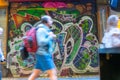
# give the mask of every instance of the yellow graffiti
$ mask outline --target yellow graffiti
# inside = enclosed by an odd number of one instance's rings
[[[20,8],[22,9],[18,9],[18,11],[23,10],[44,10],[53,11],[57,11],[57,8]]]
[[[117,26],[120,30],[120,21],[119,19]]]

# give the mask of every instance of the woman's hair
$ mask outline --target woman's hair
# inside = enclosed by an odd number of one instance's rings
[[[116,15],[112,15],[108,17],[107,24],[112,26],[116,26],[118,22],[119,17]]]
[[[46,24],[46,23],[50,26],[52,26],[53,21],[51,17],[52,16],[45,15],[41,17],[41,22]]]
[[[52,19],[50,16],[46,15],[45,15],[41,17],[41,22],[44,23],[49,23],[49,20],[53,20]]]
[[[110,15],[107,20],[107,29],[105,30],[110,31],[108,30],[112,27],[117,27],[118,22],[119,18],[117,15]]]

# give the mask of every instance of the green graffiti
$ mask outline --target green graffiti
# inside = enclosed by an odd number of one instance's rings
[[[62,23],[58,22],[60,21],[55,21],[54,23],[53,21],[52,29],[53,27],[53,32],[56,34],[60,33],[62,31],[63,27],[62,28]]]
[[[14,44],[18,44],[18,43],[22,42],[22,40],[18,40],[14,42]]]
[[[72,34],[71,35],[75,42],[79,39],[77,38],[80,38],[80,32],[78,28],[77,30],[77,26],[73,25],[75,26],[71,26],[67,31],[68,34]]]
[[[88,55],[88,50],[86,48],[82,53],[83,55],[80,61],[79,62],[79,67],[76,67],[81,70],[82,70],[86,68],[89,62],[90,58],[89,53]]]
[[[10,25],[11,30],[15,30],[16,28],[15,24],[11,24],[13,25]]]
[[[32,8],[18,9],[18,12],[17,13],[23,16],[25,16],[27,14],[33,15],[37,17],[40,17],[40,14],[41,16],[46,14],[45,10],[46,12],[46,10],[49,11],[56,11],[56,9],[54,8],[42,8],[41,6],[37,6],[39,7]]]
[[[21,40],[16,41],[14,42],[15,48],[15,50],[19,50],[20,48],[19,44],[23,41]]]
[[[99,57],[98,53],[94,53],[91,57],[92,60],[91,61],[90,66],[95,67],[97,67],[99,63],[98,62],[99,58],[98,55]]]
[[[75,41],[79,39],[77,38],[80,38],[80,33],[79,29],[75,29],[72,34],[72,36]]]
[[[60,14],[68,16],[68,13],[70,17],[71,16],[73,18],[77,18],[80,14],[80,12],[78,10],[74,9],[69,9],[65,8],[67,9],[59,9],[57,10],[57,14]]]
[[[17,59],[20,66],[25,67],[27,65],[25,64],[24,64],[21,57],[20,56],[16,56]]]
[[[26,16],[26,14],[35,15],[33,16],[40,17],[40,14],[43,15],[45,14],[45,11],[43,10],[38,10],[30,9],[30,11],[28,7],[27,9],[23,9],[19,10],[18,11],[17,13],[23,16]]]
[[[85,41],[93,41],[95,37],[93,36],[88,35],[91,27],[91,23],[89,18],[84,20],[80,25],[80,27],[77,25],[79,25],[77,22],[82,20],[81,16],[84,16],[84,14],[81,14],[80,11],[77,10],[75,6],[73,7],[75,8],[45,8],[42,6],[38,6],[41,4],[37,3],[36,2],[37,6],[36,6],[32,3],[30,3],[36,7],[33,7],[29,4],[25,5],[21,3],[20,4],[17,9],[15,13],[16,15],[17,14],[17,18],[15,15],[15,19],[11,18],[10,26],[10,30],[11,32],[10,37],[8,41],[8,46],[9,44],[11,48],[9,49],[14,50],[19,50],[20,46],[18,44],[22,43],[21,42],[21,40],[19,40],[15,41],[17,37],[19,37],[19,39],[22,32],[24,36],[24,31],[20,31],[24,29],[22,28],[21,30],[18,28],[22,26],[19,26],[25,22],[28,22],[33,25],[39,20],[41,16],[48,14],[53,18],[54,22],[51,30],[56,34],[59,41],[59,44],[56,45],[57,47],[55,51],[58,51],[56,55],[54,56],[55,61],[54,61],[56,66],[58,70],[58,71],[64,69],[67,63],[68,65],[69,63],[75,67],[80,70],[84,70],[86,71],[85,68],[89,69],[88,64],[90,63],[90,65],[89,66],[94,67],[94,64],[96,67],[98,63],[97,58],[98,60],[98,55],[96,54],[94,54],[98,52],[96,52],[96,47],[90,47],[88,51],[88,48],[83,48],[83,51],[81,51],[81,46],[82,42],[84,44]],[[17,68],[21,68],[21,67],[30,70],[32,69],[31,66],[29,68],[29,64],[34,64],[34,60],[29,60],[23,61],[20,56],[16,55],[18,63],[20,67],[19,67]],[[68,27],[68,25],[65,27],[64,25],[68,23],[70,23]],[[67,66],[67,68],[68,68],[75,69],[70,66]],[[89,50],[94,53],[93,54],[91,55],[89,51]],[[10,16],[12,14],[15,14],[12,12],[10,12]],[[61,36],[62,35],[62,38],[60,37],[60,40],[58,37],[59,36]],[[66,35],[62,34],[61,33],[66,33]],[[13,9],[11,4],[11,10]],[[81,33],[81,30],[83,30],[83,33]],[[10,40],[11,37],[13,37],[13,39]],[[69,45],[66,47],[68,48],[63,48],[67,46],[65,45]],[[76,74],[76,72],[70,71],[72,72]],[[60,53],[62,53],[61,56],[60,58]],[[18,24],[17,26],[17,28],[15,24]],[[14,49],[12,49],[13,47],[11,46],[14,46]],[[64,53],[67,51],[69,53]],[[19,17],[21,18],[19,21]],[[92,29],[90,33],[91,33],[93,29]],[[66,40],[63,39],[64,38],[66,38]],[[89,44],[87,45],[91,45],[93,44]],[[95,15],[93,14],[92,14],[90,15]],[[86,33],[85,34],[85,35],[82,34]],[[12,40],[12,43],[9,43],[11,42]],[[69,44],[67,43],[68,41],[69,43]],[[65,51],[64,49],[65,49],[67,50]],[[82,71],[80,71],[81,74]],[[87,14],[86,12],[85,15]],[[15,42],[13,43],[14,40]],[[14,17],[13,15],[12,17]],[[16,23],[15,22],[16,19]],[[95,28],[94,30],[96,30]],[[17,22],[18,20],[18,23]],[[64,42],[65,41],[65,44]],[[72,62],[74,63],[71,63]]]
[[[86,40],[90,41],[94,40],[94,36],[90,35],[86,37]]]
[[[16,45],[15,48],[15,50],[19,50],[20,47]]]
[[[62,61],[58,61],[56,64],[58,70],[62,69],[61,68],[61,65],[64,63]]]
[[[82,28],[84,33],[88,33],[89,29],[89,24],[88,20],[84,20],[82,23]]]
[[[69,57],[67,58],[66,63],[70,63],[74,58],[77,54],[78,48],[79,50],[80,42],[81,42],[80,37],[76,42],[73,47],[73,49]]]
[[[93,53],[97,53],[96,50],[97,52],[97,47],[96,46],[92,46],[88,49]]]
[[[78,69],[83,70],[86,66],[86,64],[80,64],[82,65],[78,67]]]
[[[84,58],[87,58],[85,59],[89,58],[89,57],[88,53],[85,53]],[[84,53],[83,52],[83,54],[84,54]]]
[[[15,29],[13,30],[14,34],[19,35],[21,34],[21,30],[19,29]]]

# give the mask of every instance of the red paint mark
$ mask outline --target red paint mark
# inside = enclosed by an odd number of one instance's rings
[[[19,26],[20,26],[22,22],[26,21],[30,21],[30,18],[33,16],[26,14],[24,17],[17,14],[13,14],[12,16],[13,16],[15,26],[17,27],[15,28],[19,28]]]
[[[14,22],[17,28],[18,25],[17,16],[17,15],[18,14],[13,14],[12,17],[13,15]]]
[[[63,69],[60,75],[61,76],[69,76],[70,74],[70,69],[68,68],[64,69]]]
[[[24,18],[28,21],[30,20],[31,15],[26,14]]]

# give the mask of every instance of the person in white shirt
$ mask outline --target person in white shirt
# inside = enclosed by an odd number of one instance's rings
[[[110,15],[108,18],[107,23],[107,27],[104,34],[102,41],[102,42],[105,46],[105,48],[119,47],[120,47],[120,29],[116,27],[119,25],[117,25],[118,23],[119,17],[116,15]]]
[[[2,51],[2,40],[0,38],[0,61],[3,62],[5,61],[5,58]],[[3,33],[3,29],[1,27],[0,29],[0,35],[4,34]]]

